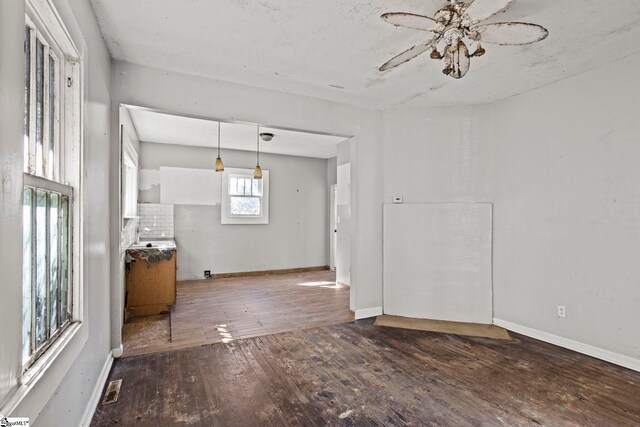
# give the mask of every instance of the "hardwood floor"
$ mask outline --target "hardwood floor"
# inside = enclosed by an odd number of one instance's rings
[[[515,334],[512,340],[496,340],[374,326],[370,320],[353,322],[215,344],[196,348],[116,360],[109,379],[123,379],[121,395],[116,403],[98,407],[92,423],[94,427],[113,425],[157,426],[163,425],[226,426],[305,426],[322,425],[365,426],[373,425],[522,426],[640,426],[640,374],[564,349]]]
[[[349,287],[335,284],[335,273],[329,270],[300,273],[278,274],[266,276],[221,278],[210,280],[179,282],[177,288],[177,301],[170,314],[170,322],[166,317],[140,318],[124,325],[123,336],[125,357],[193,347],[220,342],[228,342],[239,339],[352,321],[354,315],[349,309]]]

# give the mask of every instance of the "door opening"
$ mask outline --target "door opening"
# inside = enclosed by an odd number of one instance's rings
[[[330,188],[330,221],[329,227],[330,257],[330,269],[335,272],[336,270],[336,257],[337,235],[337,206],[336,202],[337,194],[337,185],[332,185]]]

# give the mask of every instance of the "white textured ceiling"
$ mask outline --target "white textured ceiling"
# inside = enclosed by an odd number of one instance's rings
[[[217,135],[219,122],[214,121],[168,114],[135,107],[128,109],[139,139],[146,142],[207,147],[217,147]],[[337,144],[345,139],[344,137],[325,135],[266,127],[260,127],[260,132],[269,132],[275,134],[272,141],[260,143],[260,152],[320,158],[329,158],[337,156]],[[257,125],[222,122],[220,130],[221,142],[221,148],[250,151],[256,151]]]
[[[529,46],[485,46],[487,54],[480,58],[473,58],[470,73],[458,82],[442,74],[442,62],[429,59],[427,54],[386,73],[379,72],[378,67],[390,57],[425,39],[420,31],[393,27],[378,18],[382,12],[404,11],[431,15],[447,2],[443,0],[373,0],[347,1],[275,0],[91,0],[111,54],[117,59],[159,68],[376,108],[480,104],[498,100],[537,88],[640,51],[640,0],[515,0],[511,8],[486,22],[519,21],[538,23],[549,29],[551,35],[542,42]],[[612,66],[612,78],[624,78],[625,72]]]

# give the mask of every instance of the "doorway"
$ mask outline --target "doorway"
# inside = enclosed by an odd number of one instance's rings
[[[336,258],[337,236],[337,223],[338,215],[336,199],[337,199],[337,184],[330,187],[330,217],[329,232],[330,254],[330,269],[335,272],[336,270]]]

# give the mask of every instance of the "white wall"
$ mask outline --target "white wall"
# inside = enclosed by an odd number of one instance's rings
[[[327,212],[327,160],[311,158],[260,153],[261,166],[270,171],[269,186],[269,225],[221,225],[219,200],[217,206],[187,205],[174,205],[175,238],[178,245],[178,280],[202,279],[204,269],[216,273],[270,270],[328,265],[327,252],[328,245]],[[162,166],[212,170],[217,150],[210,148],[141,142],[140,164],[143,170],[157,170]],[[221,155],[226,168],[254,168],[256,159],[255,153],[246,151],[222,150]],[[156,187],[141,192],[140,202],[159,203],[159,195]]]
[[[490,143],[496,157],[493,187],[496,199],[495,218],[495,317],[634,358],[640,368],[640,171],[640,76],[635,72],[621,78],[610,70],[636,70],[640,65],[640,54],[627,58],[558,83],[511,99],[496,106],[496,139]],[[566,305],[567,318],[557,317],[557,305]]]
[[[119,112],[119,119],[125,133],[129,138],[132,143],[134,150],[135,148],[136,153],[140,153],[140,143],[139,138],[130,114],[128,108],[122,107]]]
[[[21,368],[21,346],[22,266],[22,222],[23,160],[22,133],[23,113],[19,106],[23,105],[23,69],[24,5],[23,1],[1,1],[0,6],[0,92],[0,170],[2,186],[0,188],[0,235],[3,242],[0,246],[0,269],[2,276],[0,283],[0,311],[2,315],[2,325],[0,334],[0,408],[4,408],[8,396],[16,390]]]
[[[616,63],[492,105],[452,108],[394,111],[384,112],[385,202],[389,203],[394,195],[402,195],[405,202],[485,201],[494,203],[494,251],[493,256],[494,318],[540,331],[552,340],[556,336],[577,342],[573,347],[594,346],[599,354],[616,353],[626,365],[640,367],[640,289],[638,285],[640,242],[640,124],[637,117],[640,110],[640,78],[632,74],[623,79],[612,76],[610,69],[636,69],[640,64],[640,55],[634,55]],[[567,318],[557,318],[557,305],[567,306]]]
[[[384,203],[391,203],[393,196],[403,196],[404,203],[491,201],[490,180],[492,175],[488,142],[494,125],[491,106],[478,106],[476,107],[452,107],[416,110],[397,110],[384,112],[384,157],[385,161],[384,176]]]
[[[108,183],[110,134],[109,117],[110,95],[110,59],[89,2],[81,0],[54,0],[55,4],[75,43],[83,52],[85,68],[84,193],[84,282],[91,282],[83,296],[86,310],[82,329],[84,338],[79,344],[77,357],[68,357],[73,352],[65,351],[19,403],[13,412],[17,416],[29,416],[35,426],[59,425],[78,425],[96,391],[101,392],[103,370],[109,360],[109,256]],[[2,182],[0,233],[4,242],[0,247],[0,268],[2,272],[0,308],[3,318],[0,333],[0,408],[17,388],[20,359],[18,348],[20,342],[21,276],[21,248],[22,138],[22,84],[23,66],[22,49],[24,33],[24,5],[22,1],[1,1],[0,6],[0,57],[0,150]]]
[[[351,176],[350,163],[344,163],[337,166],[337,184],[336,201],[337,221],[336,228],[337,232],[336,245],[336,282],[350,286],[351,280],[350,281],[351,264],[350,260],[351,236],[352,229],[351,224]]]

